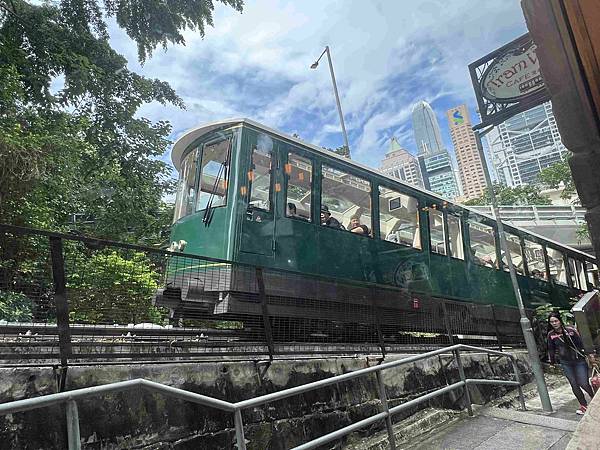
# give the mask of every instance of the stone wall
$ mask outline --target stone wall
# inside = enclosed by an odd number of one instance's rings
[[[235,443],[232,415],[159,395],[135,390],[78,402],[83,448],[91,449],[158,448],[162,449],[233,448]],[[262,395],[366,367],[375,363],[365,357],[324,359],[282,360],[271,362],[205,362],[152,365],[81,366],[68,368],[67,390],[138,378],[142,378],[233,402]],[[281,400],[243,413],[248,449],[280,449],[289,448],[378,412],[379,404],[374,375]],[[62,405],[0,417],[0,449],[66,448],[65,411]],[[447,355],[383,372],[391,407],[459,379],[456,366]],[[0,403],[57,392],[56,375],[51,368],[0,368]],[[509,377],[513,370],[505,358],[495,362],[482,354],[463,355],[467,376],[473,378]],[[431,402],[428,406],[461,409],[465,406],[462,393],[458,390]],[[471,387],[472,401],[480,403],[506,392],[503,387]],[[521,372],[530,371],[526,355],[518,354]],[[381,424],[362,433],[367,435],[384,428]],[[398,421],[413,413],[416,409],[393,419]]]

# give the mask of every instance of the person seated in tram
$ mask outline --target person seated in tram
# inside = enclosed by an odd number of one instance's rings
[[[364,235],[369,235],[370,230],[369,230],[368,226],[360,224],[360,216],[356,215],[354,215],[350,218],[350,222],[347,228],[347,230],[352,232],[352,233]]]
[[[290,202],[288,203],[287,204],[287,217],[295,218],[299,218],[301,216],[298,216],[297,211],[296,205],[294,203]]]
[[[333,228],[340,229],[344,229],[344,228],[337,219],[334,218],[331,214],[328,207],[325,205],[321,205],[321,211],[320,215],[321,219],[321,225]]]
[[[471,255],[472,259],[476,264],[484,266],[493,268],[494,267],[494,263],[491,256],[489,255],[484,255],[481,257],[476,254],[476,250],[472,248],[471,249]]]
[[[538,269],[533,269],[531,272],[532,277],[536,279],[546,280],[545,279],[545,277],[543,273]]]

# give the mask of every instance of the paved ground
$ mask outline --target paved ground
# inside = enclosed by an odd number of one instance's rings
[[[477,408],[474,417],[468,417],[461,421],[452,423],[433,433],[429,433],[425,439],[420,439],[418,445],[413,441],[408,448],[422,450],[440,449],[481,450],[495,450],[525,449],[540,450],[544,449],[559,450],[565,449],[571,439],[572,433],[581,417],[575,414],[578,404],[568,384],[556,388],[550,391],[551,400],[554,410],[551,414],[543,413],[540,401],[536,398],[526,402],[527,412],[496,408]]]

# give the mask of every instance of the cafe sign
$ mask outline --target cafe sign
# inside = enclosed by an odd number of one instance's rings
[[[539,62],[536,53],[536,45],[531,41],[525,46],[512,49],[495,59],[485,72],[481,81],[482,95],[491,101],[504,103],[517,101],[544,88],[544,82],[540,72]]]
[[[496,125],[513,116],[549,100],[549,94],[544,83],[536,50],[536,45],[529,34],[525,34],[468,65],[482,123],[474,127],[481,128],[490,125]]]

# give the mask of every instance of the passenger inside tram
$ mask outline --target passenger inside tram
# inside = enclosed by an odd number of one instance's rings
[[[494,230],[491,226],[470,219],[468,223],[469,228],[470,242],[470,249],[473,262],[484,267],[497,268],[496,252]]]
[[[356,234],[369,235],[370,231],[368,227],[368,226],[361,224],[360,219],[360,215],[355,214],[350,218],[350,222],[346,228],[348,230]]]
[[[337,228],[363,235],[369,235],[371,222],[371,185],[368,181],[333,167],[322,165],[322,173],[321,200],[323,205],[327,206],[327,211],[321,211],[322,216],[321,225],[330,226],[331,218],[340,224]],[[347,228],[342,225],[344,223],[348,224]]]

